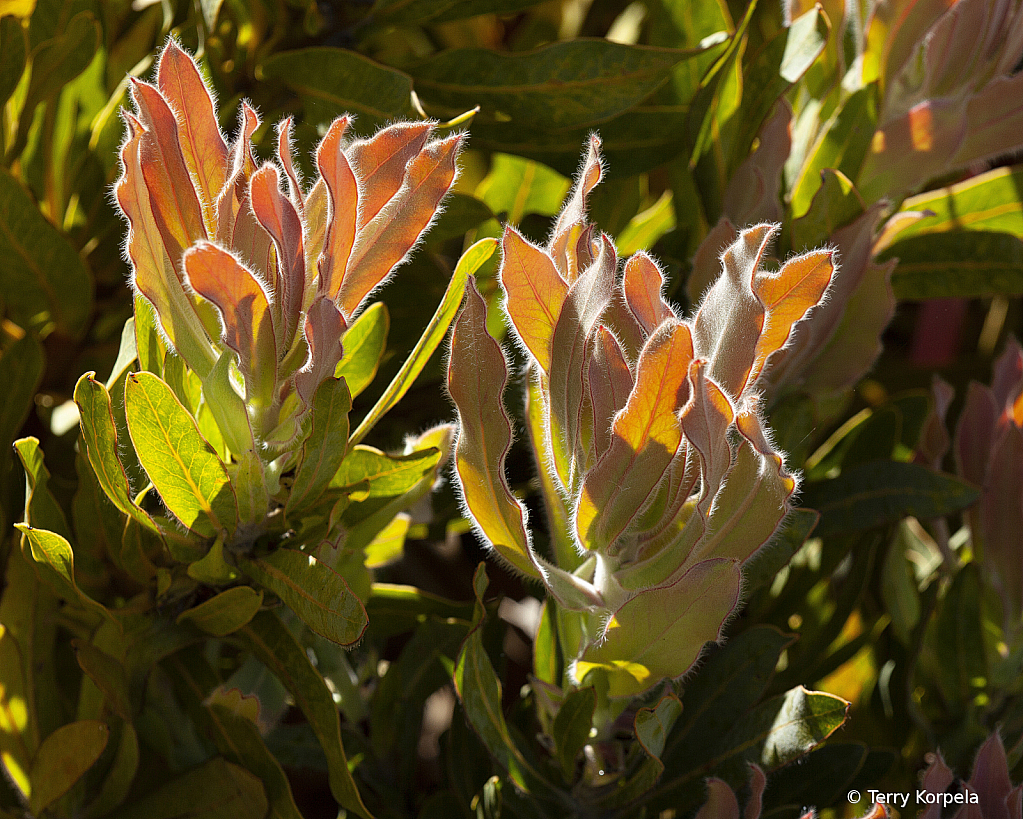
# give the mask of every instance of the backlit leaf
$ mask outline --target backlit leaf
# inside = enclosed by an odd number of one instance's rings
[[[75,582],[73,550],[67,540],[58,534],[47,530],[34,528],[22,523],[18,523],[14,526],[22,533],[28,546],[26,556],[30,555],[37,571],[43,581],[48,584],[57,595],[70,602],[77,603],[89,610],[105,617],[112,617],[109,611],[83,592]]]
[[[311,555],[291,549],[282,548],[267,556],[240,561],[241,568],[261,585],[278,596],[316,633],[338,644],[349,645],[360,640],[368,622],[364,605],[352,592],[345,578]]]
[[[0,108],[4,105],[17,86],[25,67],[27,55],[26,33],[17,17],[5,13],[0,19]]]
[[[386,305],[382,302],[376,302],[363,311],[345,333],[343,339],[343,356],[334,373],[335,377],[343,377],[346,381],[353,398],[362,393],[375,377],[386,348],[390,320]]]
[[[459,434],[455,454],[455,469],[459,477],[467,508],[483,536],[499,554],[519,571],[538,577],[539,573],[533,563],[524,507],[511,493],[504,472],[505,459],[512,442],[512,425],[501,399],[507,382],[507,367],[503,352],[486,330],[486,306],[472,279],[466,293],[466,300],[453,329],[448,370],[448,388],[459,412]]]
[[[329,192],[329,216],[323,250],[317,267],[320,280],[320,291],[335,299],[341,285],[356,236],[358,214],[360,209],[358,184],[345,152],[342,140],[349,122],[348,118],[343,117],[334,121],[318,147],[316,154],[317,166]]]
[[[342,488],[353,487],[365,481],[369,484],[367,497],[385,497],[403,494],[409,490],[437,465],[443,454],[437,449],[429,448],[404,455],[388,455],[372,447],[360,445],[352,449],[330,481],[331,486]]]
[[[300,461],[286,506],[286,515],[297,516],[304,509],[316,502],[330,483],[346,455],[349,429],[349,419],[348,414],[351,409],[351,397],[344,379],[327,378],[317,389],[310,415],[311,428],[302,448]]]
[[[237,506],[224,464],[199,432],[195,422],[164,382],[150,373],[136,373],[128,377],[125,389],[125,405],[130,436],[141,462],[168,509],[187,526],[202,535],[210,536],[220,529],[233,530],[237,522]]]
[[[364,198],[360,203],[358,223],[358,229],[365,227],[399,191],[406,178],[410,162],[423,151],[432,129],[430,122],[397,122],[381,130],[369,139],[356,142],[349,149],[350,156],[364,189]]]

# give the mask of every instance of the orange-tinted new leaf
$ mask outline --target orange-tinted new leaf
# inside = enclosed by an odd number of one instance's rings
[[[342,283],[356,236],[359,207],[359,190],[355,175],[343,150],[343,137],[349,123],[347,116],[334,121],[318,148],[316,156],[317,165],[329,193],[329,217],[323,250],[318,265],[320,279],[319,290],[335,299]]]
[[[360,230],[375,218],[400,189],[405,179],[410,162],[421,153],[434,126],[428,122],[401,122],[383,129],[370,139],[354,143],[349,150],[349,158],[359,177],[363,190],[363,198],[358,226]]]

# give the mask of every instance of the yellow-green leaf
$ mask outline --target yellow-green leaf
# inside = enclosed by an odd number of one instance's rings
[[[237,586],[223,591],[201,604],[182,613],[177,619],[178,623],[191,623],[206,633],[218,637],[226,636],[238,630],[250,622],[262,605],[263,593],[248,586]]]
[[[32,788],[29,798],[29,810],[36,816],[68,791],[92,766],[99,758],[106,746],[109,736],[109,728],[105,723],[97,720],[85,720],[65,724],[52,733],[41,745],[33,761],[30,774]]]

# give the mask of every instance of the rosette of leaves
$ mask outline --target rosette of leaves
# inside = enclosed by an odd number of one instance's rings
[[[480,244],[460,262],[443,302],[413,353],[357,430],[350,429],[351,400],[372,381],[386,344],[387,314],[381,303],[367,307],[367,299],[406,258],[435,217],[454,179],[462,134],[435,139],[433,122],[397,122],[368,139],[348,138],[349,117],[334,120],[316,151],[317,178],[307,187],[299,176],[289,148],[290,120],[278,125],[276,161],[257,163],[250,139],[261,122],[253,108],[243,102],[237,136],[230,143],[220,131],[213,96],[192,58],[171,40],[160,55],[155,84],[134,80],[115,198],[130,228],[125,244],[136,298],[135,316],[124,332],[120,357],[106,386],[87,373],[74,391],[81,414],[81,448],[94,481],[122,517],[123,543],[110,555],[117,569],[145,588],[155,581],[157,605],[182,610],[217,588],[250,581],[288,603],[312,630],[342,645],[357,642],[368,623],[363,601],[370,586],[362,552],[394,516],[428,491],[450,447],[451,427],[441,426],[410,441],[405,454],[392,456],[358,443],[404,393],[447,332],[471,269],[494,251],[494,242]],[[260,608],[254,593],[225,620],[192,619],[220,635],[241,627]],[[28,519],[22,527],[34,550],[54,535]],[[22,457],[30,473],[42,466]]]
[[[706,642],[716,640],[740,601],[743,564],[771,539],[788,512],[797,482],[766,432],[758,408],[759,385],[773,355],[785,346],[796,324],[822,300],[835,270],[831,251],[822,250],[789,260],[779,271],[766,271],[761,264],[776,227],[765,224],[748,229],[722,254],[722,273],[691,320],[683,320],[662,296],[663,274],[648,255],[639,252],[620,268],[613,242],[586,221],[586,201],[602,174],[598,140],[593,138],[575,184],[544,248],[533,245],[512,228],[505,229],[499,279],[512,334],[528,358],[526,398],[530,442],[538,465],[552,552],[546,557],[530,532],[525,505],[510,491],[503,469],[513,430],[501,399],[509,377],[503,348],[487,332],[485,301],[472,286],[454,327],[447,385],[460,415],[455,470],[468,514],[482,538],[513,569],[544,584],[564,664],[563,688],[594,685],[612,699],[631,697],[691,670]]]

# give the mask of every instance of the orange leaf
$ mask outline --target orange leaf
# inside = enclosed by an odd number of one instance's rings
[[[197,293],[214,304],[219,310],[223,324],[222,342],[237,354],[239,368],[245,379],[248,400],[265,407],[273,403],[279,354],[271,314],[270,299],[257,277],[225,250],[209,242],[202,242],[185,252],[184,264],[189,284]]]
[[[280,338],[279,345],[282,352],[290,349],[301,314],[306,279],[302,224],[295,207],[281,192],[279,186],[279,173],[275,165],[266,163],[252,176],[250,187],[253,212],[259,223],[272,238],[275,246],[278,267],[272,304],[281,311],[282,324],[276,324]]]
[[[701,359],[694,359],[690,365],[687,377],[689,384],[689,398],[681,413],[681,423],[687,442],[698,450],[701,461],[701,499],[699,505],[702,514],[706,516],[717,492],[721,486],[731,464],[732,451],[728,438],[728,429],[735,418],[735,413],[726,394],[707,374],[708,363]]]
[[[502,349],[486,330],[486,305],[470,277],[465,302],[453,327],[448,372],[448,388],[458,410],[460,423],[458,440],[455,451],[455,466],[467,510],[484,538],[511,566],[524,573],[538,578],[542,575],[534,563],[527,529],[525,507],[512,495],[504,473],[505,458],[512,444],[512,424],[501,400],[508,379],[506,362]]]
[[[349,159],[359,178],[363,193],[358,225],[360,230],[372,221],[398,192],[406,178],[410,162],[421,153],[433,127],[430,122],[400,122],[383,129],[369,139],[356,142],[348,149]]]
[[[753,382],[760,375],[770,355],[784,346],[790,338],[793,326],[821,301],[831,281],[835,269],[833,251],[815,251],[788,261],[778,273],[760,273],[754,277],[752,285],[755,294],[763,304],[766,314],[764,326],[756,346],[755,360],[749,380]]]
[[[115,188],[115,197],[130,226],[127,247],[132,264],[132,283],[155,309],[168,340],[192,369],[204,376],[212,368],[216,356],[203,329],[192,300],[187,296],[169,260],[151,208],[149,194],[141,171],[140,144],[145,128],[130,114],[125,116],[130,134],[121,151],[123,173]]]
[[[337,300],[345,316],[350,319],[355,314],[367,295],[384,281],[396,266],[400,264],[435,217],[440,203],[455,179],[457,154],[465,137],[461,134],[456,134],[446,139],[431,143],[412,160],[400,189],[388,203],[359,233]],[[371,207],[364,201],[361,219]]]
[[[598,458],[609,448],[612,438],[612,422],[615,415],[626,403],[633,387],[633,377],[623,352],[616,339],[606,327],[599,326],[595,337],[589,362],[586,368],[589,392],[593,415],[593,432],[595,451]]]
[[[359,205],[359,187],[349,162],[343,150],[343,135],[350,121],[346,116],[335,120],[317,149],[316,160],[321,176],[329,192],[329,217],[326,237],[322,254],[319,259],[318,270],[320,279],[319,290],[333,298],[337,298],[355,239]]]
[[[686,398],[686,375],[692,356],[692,338],[689,326],[673,320],[662,324],[646,344],[637,365],[636,381],[625,406],[615,418],[610,447],[586,475],[575,514],[576,531],[581,544],[588,549],[602,551],[609,548],[634,520],[658,484],[678,449],[683,435],[676,410]]]
[[[550,370],[552,336],[568,291],[568,286],[558,273],[551,259],[545,252],[528,242],[514,228],[507,226],[504,234],[499,279],[506,296],[506,309],[519,338],[546,373]]]
[[[194,242],[207,237],[200,203],[185,161],[178,135],[177,121],[167,102],[156,88],[146,83],[132,79],[132,93],[145,129],[140,140],[140,163],[156,222],[173,266],[178,270],[182,252]]]
[[[260,124],[259,116],[247,103],[243,101],[239,117],[239,131],[231,151],[231,172],[229,178],[217,199],[216,209],[217,217],[217,240],[225,246],[234,246],[233,239],[236,223],[242,211],[248,211],[247,181],[255,170],[255,161],[251,152],[251,137]],[[255,259],[245,258],[250,263],[258,263]],[[249,219],[255,222],[249,213]]]
[[[587,200],[589,195],[602,178],[603,168],[600,154],[601,142],[597,134],[590,136],[587,154],[582,163],[573,189],[556,221],[549,247],[550,253],[562,275],[571,284],[584,266],[575,265],[570,258],[574,249],[572,238],[573,228],[585,224]]]
[[[278,157],[287,177],[289,195],[293,205],[301,213],[304,209],[304,199],[299,175],[294,166],[291,152],[292,130],[292,118],[288,117],[277,125],[278,139]]]
[[[638,252],[627,261],[624,270],[623,286],[626,303],[631,313],[643,328],[648,337],[663,321],[675,315],[663,298],[663,275],[654,261],[645,252]]]
[[[157,75],[158,87],[176,116],[180,143],[184,159],[198,187],[206,224],[212,228],[215,221],[215,201],[226,183],[229,170],[229,154],[227,145],[218,124],[214,102],[208,88],[192,58],[171,39],[160,57]]]

